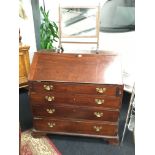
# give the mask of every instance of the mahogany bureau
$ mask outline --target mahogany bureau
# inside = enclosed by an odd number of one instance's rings
[[[118,133],[119,125],[119,116],[123,93],[123,89],[121,67],[120,58],[118,55],[110,54],[71,54],[63,53],[41,52],[36,52],[35,51],[28,78],[29,82],[29,96],[33,118],[33,137],[41,136],[47,133],[60,134],[74,135],[95,137],[99,137],[103,138],[112,144],[119,144],[119,138]]]

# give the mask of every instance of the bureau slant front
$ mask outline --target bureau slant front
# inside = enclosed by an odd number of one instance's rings
[[[29,85],[29,96],[33,118],[33,136],[36,137],[44,135],[48,133],[54,134],[71,135],[94,137],[99,137],[103,138],[108,142],[112,144],[119,144],[119,138],[118,134],[119,126],[119,118],[121,105],[122,101],[123,91],[122,77],[120,56],[113,54],[71,54],[63,53],[35,52],[31,66],[28,79]]]

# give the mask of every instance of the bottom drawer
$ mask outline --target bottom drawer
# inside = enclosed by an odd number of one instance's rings
[[[36,130],[50,132],[57,132],[81,134],[101,135],[112,136],[116,136],[117,134],[118,129],[118,125],[115,123],[108,122],[104,122],[86,121],[82,121],[62,119],[61,120],[56,119],[42,118],[35,118],[33,121],[34,127]]]

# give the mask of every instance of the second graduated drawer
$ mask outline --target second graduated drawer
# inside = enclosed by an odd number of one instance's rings
[[[48,105],[59,104],[72,105],[87,106],[91,106],[111,108],[120,108],[121,103],[120,98],[121,97],[111,97],[99,95],[94,95],[78,94],[74,94],[56,93],[30,93],[30,97],[32,105]]]

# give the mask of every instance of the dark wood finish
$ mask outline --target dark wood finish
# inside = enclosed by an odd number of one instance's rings
[[[41,82],[37,81],[39,82],[33,82],[31,85],[31,91],[38,92],[55,92],[62,93],[85,94],[101,95],[116,96],[117,92],[117,87],[120,91],[120,95],[122,92],[122,87],[121,85],[117,85],[103,84],[83,84],[60,82]],[[104,88],[107,90],[101,94],[97,91],[96,88]],[[52,89],[48,91],[44,89],[44,85],[51,86],[52,84],[53,88]]]
[[[116,56],[117,55],[91,54],[65,54],[57,53],[38,52],[34,53],[34,60],[32,63],[29,79],[31,81],[51,81],[66,82],[87,83],[106,84],[118,84],[122,85],[122,74],[120,66],[120,57]]]
[[[39,138],[43,136],[46,136],[46,132],[40,132],[33,129],[31,135],[35,138]]]
[[[33,109],[33,115],[37,117],[43,117],[60,118],[58,119],[65,118],[82,119],[95,120],[117,122],[119,114],[119,111],[117,110],[106,110],[99,108],[79,107],[81,106],[63,106],[51,105],[49,106],[35,106],[31,109]]]
[[[29,95],[33,117],[34,132],[34,136],[36,136],[48,133],[74,135],[96,137],[101,137],[106,139],[110,144],[114,144],[119,142],[118,132],[119,116],[121,105],[123,93],[123,87],[121,73],[121,69],[120,60],[119,56],[112,54],[76,54],[67,54],[40,52],[36,52],[34,55],[29,75]]]
[[[121,102],[120,97],[109,97],[101,95],[96,95],[78,94],[74,94],[56,93],[37,93],[32,92],[30,95],[31,99],[31,101],[33,104],[34,105],[43,105],[60,104],[71,105],[88,106],[98,107],[111,108],[119,108],[121,106]],[[49,101],[44,98],[47,96],[52,97],[53,95],[54,99],[53,101]],[[99,104],[98,104],[98,100],[102,102]]]
[[[53,119],[43,118],[45,119],[34,119],[34,127],[36,130],[45,131],[62,132],[71,133],[69,132],[73,133],[86,134],[99,135],[116,136],[117,134],[117,124],[115,123],[111,123],[97,122],[81,121],[77,120]],[[52,126],[50,127],[49,128],[49,123]],[[97,131],[97,128],[99,128],[99,131]]]
[[[83,137],[91,137],[100,138],[104,138],[108,143],[108,139],[115,139],[113,140],[117,139],[120,140],[118,139],[118,135],[114,136],[101,135],[87,134],[88,133],[84,134],[77,133],[73,132],[75,133],[67,132],[69,133],[65,132],[59,132],[49,131],[45,131],[35,130],[34,128],[33,132],[39,135],[38,136],[39,138],[41,134],[42,137],[45,133],[46,136],[46,133],[54,134],[63,135],[80,136]],[[37,136],[36,137],[37,139]]]

